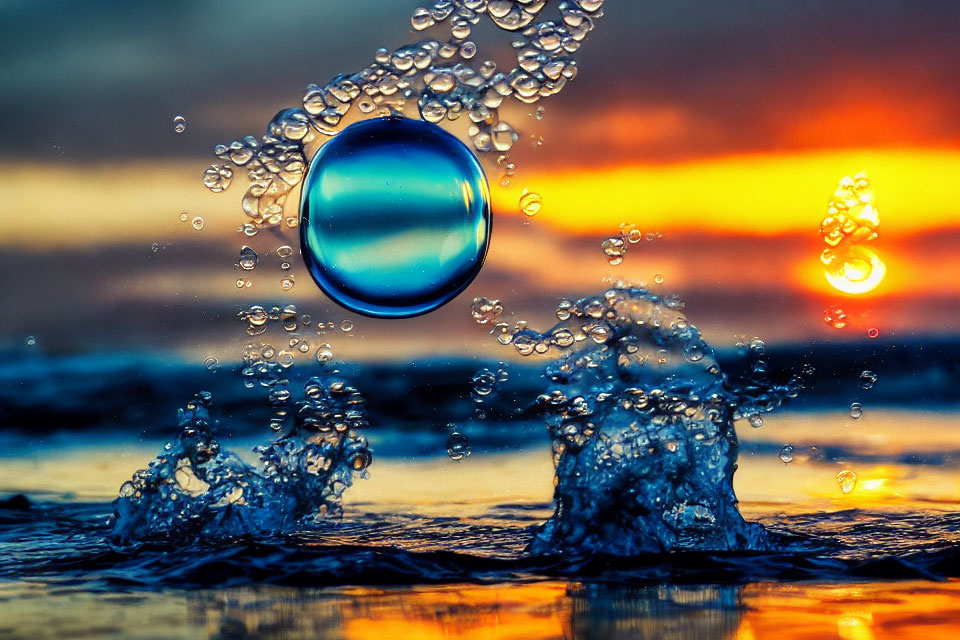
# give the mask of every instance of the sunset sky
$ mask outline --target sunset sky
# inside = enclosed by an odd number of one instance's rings
[[[845,303],[862,319],[843,339],[861,339],[866,326],[879,322],[895,334],[960,333],[960,250],[960,38],[960,4],[950,1],[915,3],[893,1],[773,3],[692,1],[653,3],[613,0],[579,56],[580,74],[561,94],[543,102],[546,117],[538,122],[525,104],[502,112],[522,135],[511,155],[519,167],[510,188],[500,187],[497,163],[484,158],[494,197],[495,227],[488,263],[477,282],[445,311],[406,324],[369,321],[371,351],[400,328],[450,329],[448,319],[461,317],[474,294],[501,298],[509,309],[548,318],[556,298],[598,291],[606,274],[650,282],[657,272],[686,298],[695,323],[726,341],[733,334],[765,330],[775,340],[837,337],[820,325],[823,307]],[[301,267],[292,293],[280,292],[278,268],[255,272],[255,288],[237,292],[232,258],[242,244],[241,179],[223,194],[209,194],[198,180],[214,144],[260,132],[274,112],[299,103],[303,85],[367,65],[378,46],[395,47],[412,39],[407,18],[417,3],[377,0],[349,3],[307,2],[161,3],[131,7],[119,2],[67,3],[50,1],[3,3],[0,13],[10,35],[0,46],[0,119],[0,205],[3,221],[1,265],[9,275],[0,292],[18,308],[48,309],[37,317],[8,316],[6,338],[18,343],[30,331],[46,331],[46,343],[77,349],[54,301],[71,306],[79,334],[96,335],[114,322],[108,310],[159,299],[200,306],[201,300],[278,302],[288,298],[347,317],[322,297]],[[871,174],[880,214],[880,238],[872,245],[889,269],[879,288],[855,301],[830,288],[819,264],[819,222],[839,178],[860,171]],[[623,221],[665,238],[636,246],[618,267],[607,266],[598,246]],[[476,29],[481,55],[507,61],[510,40],[485,25]],[[523,188],[542,194],[544,207],[533,220],[523,221],[516,204]],[[177,220],[181,210],[205,218],[201,233]],[[148,253],[153,242],[162,245],[158,263],[128,257]],[[173,134],[172,117],[187,117],[187,132]],[[788,319],[775,312],[784,305],[796,312]],[[260,237],[266,251],[281,241]]]

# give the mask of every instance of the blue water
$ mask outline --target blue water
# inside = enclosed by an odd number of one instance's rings
[[[462,142],[432,123],[390,116],[361,122],[350,126],[326,143],[314,157],[304,184],[301,211],[301,251],[309,271],[320,288],[334,301],[353,311],[377,317],[406,317],[426,313],[448,302],[467,287],[482,267],[491,231],[490,197],[486,179],[478,161]]]

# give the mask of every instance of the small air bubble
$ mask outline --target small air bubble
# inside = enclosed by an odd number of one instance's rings
[[[447,454],[453,461],[459,461],[470,455],[471,451],[468,437],[455,430],[450,433],[447,442]]]
[[[202,230],[204,226],[204,221],[201,216],[197,216],[192,219],[191,224],[194,229],[198,231]]]
[[[186,119],[182,115],[178,115],[173,118],[174,131],[179,134],[184,132],[186,128]]]
[[[779,459],[785,464],[788,464],[794,460],[794,447],[789,444],[785,444],[780,450],[778,455]]]
[[[863,414],[863,408],[862,404],[858,402],[855,402],[850,405],[850,414],[851,418],[856,419],[860,419]]]
[[[836,477],[842,493],[847,494],[853,491],[857,483],[857,476],[855,472],[844,469],[838,473]]]
[[[859,379],[860,387],[865,390],[869,390],[873,388],[879,377],[873,372],[868,370],[864,370],[861,374]]]

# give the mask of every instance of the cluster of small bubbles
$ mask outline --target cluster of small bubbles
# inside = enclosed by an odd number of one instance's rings
[[[203,177],[203,183],[211,192],[218,193],[228,188],[232,182],[233,174],[233,169],[229,166],[225,164],[213,164],[205,170]]]
[[[519,200],[519,207],[521,212],[528,217],[533,217],[540,211],[542,203],[542,197],[537,193],[527,191],[529,190],[524,189]]]
[[[794,454],[795,448],[790,444],[785,444],[780,450],[778,456],[781,461],[785,464],[788,464],[794,460]]]
[[[835,329],[843,329],[847,323],[847,313],[842,309],[835,306],[831,306],[825,310],[823,318],[825,323],[829,326]]]
[[[538,398],[551,437],[556,468],[556,514],[539,532],[530,549],[556,551],[566,548],[624,554],[686,548],[711,549],[762,548],[766,540],[761,529],[743,521],[730,488],[736,461],[735,421],[743,419],[756,428],[763,424],[763,417],[806,387],[814,371],[806,366],[791,374],[787,382],[774,382],[769,375],[762,341],[752,340],[744,355],[752,359],[750,371],[743,379],[731,380],[721,371],[714,352],[680,310],[650,291],[625,283],[579,301],[563,300],[557,306],[558,324],[541,333],[519,323],[516,331],[506,333],[521,356],[554,349],[562,354],[545,369],[550,386]]]
[[[868,176],[862,172],[854,176],[842,178],[828,204],[827,215],[821,220],[820,231],[823,242],[828,246],[820,253],[827,280],[838,290],[852,294],[864,293],[874,288],[883,279],[886,267],[876,254],[865,246],[878,237],[879,215],[874,205],[874,196]]]
[[[36,346],[37,340],[35,336],[30,335],[25,338],[24,343],[28,348],[32,348]]]
[[[471,454],[471,450],[469,440],[467,436],[457,431],[455,425],[447,425],[452,429],[448,437],[446,444],[446,448],[447,454],[451,460],[460,461]]]
[[[852,492],[856,486],[857,482],[857,474],[851,470],[844,469],[839,472],[836,477],[838,483],[843,494],[848,494]]]
[[[850,406],[849,412],[852,419],[860,419],[863,414],[863,407],[861,403],[857,402],[853,402]]]
[[[510,160],[508,156],[504,154],[500,154],[497,159],[497,165],[501,168],[500,185],[505,188],[511,184],[511,179],[514,175],[516,171],[516,164]]]
[[[867,330],[867,336],[872,339],[876,338],[880,335],[880,331],[876,327],[872,327]]]
[[[542,146],[544,142],[543,136],[539,136],[531,135],[531,141],[533,148],[538,148]]]
[[[238,320],[246,324],[246,332],[250,335],[259,335],[265,332],[271,322],[279,323],[286,332],[293,332],[298,329],[300,318],[296,305],[288,304],[282,307],[274,306],[268,310],[260,304],[242,308],[237,315]]]
[[[204,225],[204,219],[200,216],[196,216],[191,220],[191,225],[195,230],[199,231],[203,229]]]
[[[557,18],[535,22],[548,3],[544,0],[438,0],[415,10],[410,21],[415,32],[446,26],[449,35],[426,39],[391,50],[379,48],[372,63],[356,73],[338,75],[325,84],[308,84],[300,108],[285,109],[276,114],[260,140],[251,136],[214,148],[219,162],[209,169],[203,180],[214,191],[224,190],[232,178],[223,174],[228,165],[245,168],[251,183],[242,200],[242,209],[258,227],[273,227],[283,222],[283,207],[291,190],[305,177],[307,166],[307,145],[315,146],[319,138],[336,135],[355,105],[362,115],[379,116],[402,114],[410,106],[415,106],[421,118],[434,124],[468,117],[467,133],[476,152],[507,153],[516,143],[520,134],[501,117],[500,108],[508,97],[532,105],[559,92],[577,76],[578,66],[573,57],[603,12],[599,0],[564,1],[557,4]],[[468,37],[484,15],[498,28],[512,33],[516,67],[499,70],[493,61],[478,56],[477,45]],[[543,109],[537,106],[534,117],[542,117]],[[506,173],[501,182],[510,184]]]
[[[186,128],[186,119],[182,115],[178,115],[173,118],[174,131],[179,134],[184,132]]]
[[[237,288],[240,289],[250,287],[252,286],[252,281],[247,278],[238,278],[235,283]]]
[[[160,251],[161,246],[159,243],[155,242],[151,244],[151,249],[152,253],[156,253]]]
[[[165,445],[160,457],[121,486],[118,499],[114,501],[114,539],[122,543],[152,539],[180,542],[238,537],[295,530],[341,514],[341,496],[357,474],[364,478],[372,459],[366,439],[358,431],[366,426],[365,401],[358,391],[339,378],[312,378],[304,385],[304,400],[295,402],[286,383],[271,389],[270,402],[291,415],[291,427],[270,444],[254,448],[260,459],[259,470],[247,465],[237,455],[222,449],[215,435],[209,409],[213,397],[207,392],[201,392],[179,412],[180,432],[175,442]],[[275,418],[269,422],[272,429],[282,428],[285,421]]]
[[[501,362],[496,372],[488,368],[483,368],[472,375],[470,383],[471,385],[470,395],[473,401],[478,404],[483,404],[492,398],[496,393],[500,384],[509,380],[509,371],[507,365]]]
[[[287,275],[282,277],[280,281],[280,286],[283,291],[288,291],[294,287],[295,280],[293,275]]]
[[[207,370],[211,372],[215,372],[219,370],[221,366],[220,360],[213,356],[209,356],[204,360],[204,364]]]
[[[258,266],[259,257],[255,250],[248,246],[244,245],[241,249],[238,261],[238,265],[242,270],[249,271],[253,270]]]
[[[471,315],[478,324],[495,324],[503,312],[504,309],[499,300],[482,297],[476,297],[471,304]]]
[[[860,374],[859,381],[860,387],[865,390],[871,390],[876,383],[879,377],[873,371],[865,370]]]
[[[634,224],[626,222],[624,222],[619,225],[620,237],[629,244],[637,244],[643,239],[643,235],[639,229]]]

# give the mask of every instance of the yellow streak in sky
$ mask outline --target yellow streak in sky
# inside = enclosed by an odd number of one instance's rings
[[[740,155],[661,165],[632,165],[544,172],[518,173],[515,189],[495,189],[494,198],[499,211],[518,215],[516,190],[526,186],[544,196],[538,222],[579,234],[614,233],[624,220],[638,225],[642,231],[704,231],[764,235],[773,235],[816,228],[838,176],[861,170],[868,171],[874,183],[883,187],[884,233],[895,235],[960,224],[960,149],[871,149]]]

